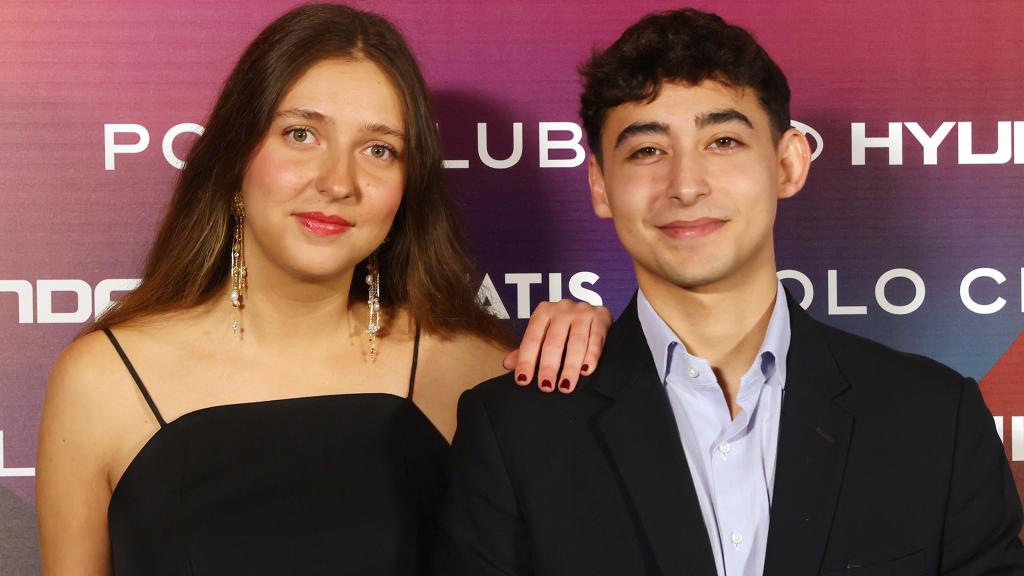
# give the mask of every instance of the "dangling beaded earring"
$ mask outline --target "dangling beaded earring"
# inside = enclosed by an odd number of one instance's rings
[[[243,308],[247,285],[246,278],[247,274],[244,255],[244,203],[240,194],[235,194],[232,203],[232,212],[235,218],[235,226],[231,252],[231,286],[230,299],[232,307],[238,311],[238,317],[232,324],[232,335],[241,337],[241,309]]]
[[[380,291],[380,280],[379,267],[377,255],[375,251],[369,258],[367,264],[367,275],[365,279],[368,286],[368,301],[369,314],[368,327],[366,331],[369,337],[370,348],[369,357],[370,361],[375,361],[377,351],[376,340],[376,336],[380,329],[381,324]]]

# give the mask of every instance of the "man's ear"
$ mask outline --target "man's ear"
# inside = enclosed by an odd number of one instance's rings
[[[790,129],[782,135],[777,147],[777,153],[779,165],[778,197],[782,199],[794,196],[801,190],[805,183],[809,171],[811,154],[810,146],[805,135],[795,129]]]
[[[588,176],[594,213],[600,218],[605,219],[611,218],[611,211],[608,200],[605,187],[605,182],[602,168],[595,155],[591,154],[588,159]]]

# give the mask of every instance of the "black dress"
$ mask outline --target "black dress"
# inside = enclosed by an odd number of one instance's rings
[[[448,443],[411,400],[419,341],[417,329],[408,398],[382,393],[329,395],[219,406],[196,410],[166,424],[114,335],[105,330],[161,426],[129,465],[113,493],[107,512],[113,569],[116,576],[294,574],[413,575],[426,574],[447,471]]]

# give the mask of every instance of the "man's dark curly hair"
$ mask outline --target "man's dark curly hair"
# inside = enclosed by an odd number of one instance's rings
[[[717,15],[688,8],[680,10],[650,14],[626,30],[618,40],[603,52],[597,51],[579,68],[583,84],[580,114],[592,152],[601,160],[600,146],[602,125],[609,109],[628,102],[652,101],[657,98],[663,81],[695,86],[706,80],[714,80],[736,88],[753,88],[770,119],[773,135],[777,141],[790,126],[790,92],[785,75],[748,31],[726,22]]]

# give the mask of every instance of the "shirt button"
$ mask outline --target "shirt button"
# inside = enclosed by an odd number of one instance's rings
[[[738,548],[741,543],[742,543],[743,539],[743,535],[737,531],[733,531],[730,536],[730,540],[734,546]]]
[[[690,367],[687,372],[688,376],[693,379],[699,377],[700,373],[700,371],[695,367]]]
[[[718,450],[724,459],[731,451],[731,444],[728,442],[723,442],[718,445]]]

